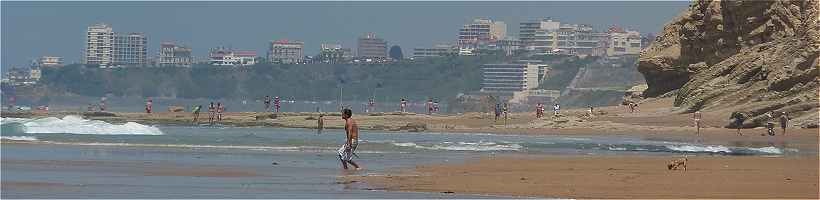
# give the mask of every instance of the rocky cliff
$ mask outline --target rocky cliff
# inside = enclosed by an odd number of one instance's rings
[[[747,126],[759,125],[763,120],[759,117],[767,111],[788,112],[793,117],[816,122],[818,117],[818,97],[819,93],[818,68],[820,45],[820,0],[803,0],[789,1],[783,0],[737,1],[699,0],[693,2],[689,9],[666,25],[653,44],[643,51],[637,68],[644,76],[649,87],[643,94],[649,98],[669,93],[676,96],[675,104],[689,112],[697,110],[720,110],[744,112],[752,118]]]

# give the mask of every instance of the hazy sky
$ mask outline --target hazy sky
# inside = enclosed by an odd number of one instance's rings
[[[66,63],[79,62],[84,48],[86,27],[94,23],[101,22],[111,24],[115,32],[145,32],[149,38],[149,56],[156,58],[160,41],[175,41],[192,47],[196,57],[205,57],[209,48],[220,46],[230,46],[236,49],[255,50],[261,57],[265,54],[268,41],[279,39],[301,40],[305,42],[305,55],[316,54],[321,43],[339,43],[347,47],[355,48],[356,38],[367,32],[374,32],[392,44],[400,45],[406,54],[411,53],[414,47],[430,46],[439,43],[454,43],[459,27],[477,17],[488,17],[494,20],[503,21],[508,25],[508,35],[517,36],[519,22],[540,17],[551,17],[563,22],[592,24],[597,29],[602,30],[611,25],[619,25],[644,32],[659,32],[663,25],[689,6],[687,1],[639,2],[464,2],[17,2],[1,1],[0,8],[2,47],[0,65],[4,70],[14,66],[27,66],[31,60],[44,55],[64,56]]]

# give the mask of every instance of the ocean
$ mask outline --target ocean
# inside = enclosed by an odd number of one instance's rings
[[[338,177],[348,175],[385,175],[404,169],[411,169],[419,164],[458,163],[477,158],[513,154],[556,155],[644,155],[741,156],[785,156],[809,153],[783,146],[741,147],[702,144],[695,141],[690,142],[646,140],[638,137],[578,136],[541,136],[501,135],[481,133],[408,133],[402,132],[362,131],[356,161],[366,169],[358,171],[343,171],[335,154],[345,137],[343,130],[326,130],[320,133],[315,130],[259,127],[195,126],[152,126],[135,123],[115,124],[73,116],[61,118],[50,117],[37,119],[2,118],[0,137],[5,141],[2,146],[2,198],[498,198],[492,196],[407,192],[386,192],[361,183],[340,184]]]

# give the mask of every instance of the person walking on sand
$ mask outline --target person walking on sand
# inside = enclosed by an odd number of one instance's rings
[[[553,108],[554,112],[554,116],[557,116],[559,114],[560,110],[560,105],[556,103],[557,104],[554,104]]]
[[[210,104],[208,108],[209,116],[209,124],[211,124],[212,125],[216,116],[216,108],[214,104],[214,102],[210,102]]]
[[[702,116],[700,111],[696,111],[695,113],[694,111],[692,118],[694,122],[696,129],[696,135],[700,135],[701,120]]]
[[[543,117],[543,111],[544,107],[542,103],[538,103],[536,106],[536,118],[540,118]]]
[[[345,108],[342,112],[342,117],[345,121],[346,141],[341,147],[338,151],[338,156],[342,164],[342,166],[346,171],[348,168],[347,163],[353,165],[357,171],[360,169],[359,165],[352,161],[355,151],[358,145],[358,127],[356,123],[352,118],[352,110]]]
[[[199,105],[195,106],[192,110],[193,114],[193,123],[196,124],[197,124],[199,115],[200,113],[200,111],[202,107],[201,105]]]
[[[323,114],[320,113],[317,120],[317,134],[321,134],[321,133],[323,130],[323,126],[324,122],[323,118]]]
[[[428,115],[432,115],[433,111],[433,103],[432,98],[429,98],[427,102],[427,105]]]
[[[271,110],[271,97],[268,95],[266,95],[264,99],[265,111],[263,112],[270,112]]]
[[[403,97],[400,102],[400,112],[404,113],[405,111],[406,113],[407,102]]]
[[[790,120],[786,112],[782,112],[781,116],[779,118],[780,126],[782,130],[782,135],[785,135],[786,133],[786,129]]]
[[[147,102],[146,103],[145,107],[146,113],[150,113],[148,114],[152,113],[152,99],[149,98]]]
[[[504,117],[504,124],[506,127],[508,119],[509,107],[507,103],[505,103],[503,107],[503,112],[502,110]]]
[[[737,129],[737,134],[741,136],[742,136],[741,130],[743,126],[744,120],[745,122],[745,117],[743,113],[741,112],[733,112],[730,118],[734,120],[734,124]]]

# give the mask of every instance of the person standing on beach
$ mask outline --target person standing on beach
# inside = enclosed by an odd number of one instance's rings
[[[779,117],[780,125],[780,126],[782,130],[782,135],[784,135],[786,134],[786,130],[788,123],[790,120],[786,112],[782,112],[781,116]]]
[[[277,95],[274,99],[274,102],[275,112],[278,113],[280,112],[281,102],[279,97]]]
[[[427,102],[428,115],[432,115],[433,109],[433,103],[432,98],[429,98]]]
[[[400,102],[400,110],[402,113],[406,112],[407,101],[403,98],[402,98]]]
[[[145,107],[146,113],[150,113],[148,114],[152,113],[152,99],[149,98],[147,102],[146,103]]]
[[[323,114],[320,113],[317,120],[317,134],[321,134],[321,133],[323,130],[323,126],[324,122],[323,118]]]
[[[505,127],[507,124],[509,110],[509,107],[507,103],[505,103],[503,107],[504,123]]]
[[[265,107],[265,111],[263,112],[270,112],[271,110],[271,97],[268,95],[266,95],[264,101]]]
[[[695,124],[696,128],[696,135],[700,135],[700,132],[699,132],[701,125],[701,120],[702,116],[700,111],[696,111],[693,115],[692,118]]]
[[[202,106],[200,105],[198,105],[194,107],[192,111],[193,113],[193,123],[197,125],[198,119],[200,112]]]
[[[745,117],[743,113],[741,112],[733,112],[731,116],[731,117],[734,121],[734,125],[736,126],[738,135],[742,136],[741,130],[743,126],[744,120],[745,122]]]
[[[536,106],[536,118],[540,118],[543,117],[543,105],[542,103],[538,103]]]
[[[774,130],[774,122],[773,111],[770,111],[764,115],[766,121],[766,125],[767,133],[769,136],[773,136],[775,135]]]
[[[209,124],[213,124],[216,112],[216,108],[213,102],[210,102],[210,104],[208,108],[209,116]]]
[[[501,112],[501,107],[500,103],[496,103],[494,111],[495,116],[495,120],[493,121],[497,121],[500,116]]]
[[[107,97],[101,97],[100,103],[99,105],[100,111],[105,111],[107,107],[106,108],[106,103]]]
[[[559,114],[560,110],[560,105],[556,103],[557,104],[554,104],[553,108],[554,112],[554,116],[557,116]]]
[[[434,101],[433,104],[433,111],[436,113],[440,112],[439,111],[439,105],[438,101]]]
[[[345,108],[342,112],[342,117],[345,121],[346,141],[338,151],[338,156],[341,162],[344,169],[347,170],[348,168],[348,163],[354,166],[356,170],[360,169],[359,165],[352,161],[352,158],[356,149],[358,145],[358,127],[356,123],[352,118],[352,110]]]
[[[223,113],[225,109],[223,104],[220,102],[218,102],[217,105],[216,109],[217,115],[217,121],[221,122],[223,118]]]

